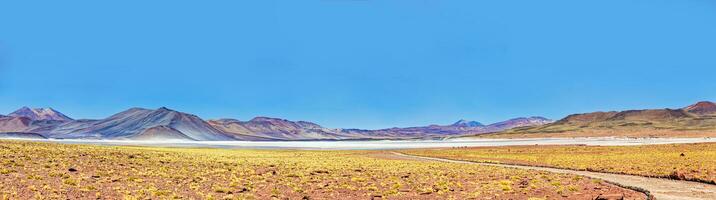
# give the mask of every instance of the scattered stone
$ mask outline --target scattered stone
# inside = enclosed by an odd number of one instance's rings
[[[669,176],[670,178],[680,180],[686,180],[686,178],[685,174],[677,171],[673,171]]]
[[[68,171],[71,172],[75,172],[78,170],[74,168],[69,168]]]
[[[622,194],[600,194],[594,199],[597,200],[622,200],[624,199],[624,195]]]
[[[683,153],[681,153],[680,156],[683,157],[686,155]]]
[[[418,194],[423,195],[428,195],[434,193],[431,191],[423,191],[425,192],[421,192]]]
[[[312,175],[319,174],[329,174],[329,172],[325,170],[313,170],[315,171],[311,172]]]
[[[380,199],[382,199],[382,195],[379,195],[375,194],[377,195],[372,195],[371,200]]]
[[[518,187],[521,188],[527,188],[529,185],[529,180],[527,179],[522,179],[520,182]]]
[[[278,173],[274,170],[276,169],[259,169],[257,170],[256,171],[256,175],[262,175],[266,174],[275,175]]]

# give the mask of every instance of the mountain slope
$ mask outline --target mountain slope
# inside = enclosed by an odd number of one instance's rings
[[[516,118],[505,121],[492,124],[490,124],[488,129],[489,129],[493,130],[490,132],[505,130],[520,127],[525,127],[538,126],[552,123],[555,121],[542,117],[530,117],[526,118],[522,117],[520,118]]]
[[[324,128],[319,125],[309,122],[301,121],[295,122],[283,119],[263,117],[257,117],[248,121],[241,121],[233,119],[229,119],[211,120],[207,122],[219,130],[239,136],[250,136],[274,139],[279,140],[295,140],[330,139],[345,139],[341,135],[336,134],[336,130]]]
[[[502,131],[510,128],[528,126],[534,126],[546,124],[553,121],[542,117],[531,117],[529,118],[517,118],[491,124],[485,125],[475,121],[460,120],[450,125],[434,125],[418,127],[396,128],[373,130],[347,129],[342,129],[340,133],[349,135],[353,137],[364,136],[369,136],[372,138],[419,138],[442,137],[459,136],[463,135],[488,133]]]
[[[268,138],[279,140],[329,140],[352,139],[400,139],[441,137],[468,134],[482,133],[499,131],[514,127],[540,125],[551,122],[550,120],[538,117],[526,118],[519,118],[493,124],[486,126],[474,121],[461,120],[450,125],[434,125],[417,127],[395,128],[373,130],[355,129],[336,129],[326,128],[311,122],[297,121],[296,122],[283,119],[263,117],[257,117],[248,121],[242,121],[231,119],[210,120],[209,124],[222,131],[233,134],[240,135],[245,135]]]
[[[2,116],[4,117],[0,117],[0,132],[21,132],[26,131],[30,129],[32,120],[30,118],[24,117]]]
[[[80,120],[76,120],[58,123],[50,123],[38,125],[37,121],[33,122],[35,126],[28,132],[41,133],[47,137],[54,138],[62,138],[67,136],[72,133],[76,132],[80,130],[89,128],[90,127],[100,120],[93,120],[84,119]],[[93,134],[87,133],[86,135],[88,136]]]
[[[682,109],[687,112],[698,115],[716,115],[716,103],[706,101],[702,101]]]
[[[32,109],[27,107],[23,107],[9,114],[9,116],[18,117],[26,117],[32,120],[48,120],[65,121],[69,121],[73,120],[65,115],[51,108],[34,108]]]
[[[36,133],[16,132],[0,132],[0,138],[19,139],[47,139],[47,138],[41,135]]]
[[[29,118],[25,117],[18,117],[6,116],[4,117],[0,117],[0,132],[19,132],[36,133],[40,133],[44,135],[55,128],[65,123],[71,123],[75,121],[67,121],[45,120],[40,120],[34,121]]]
[[[704,133],[709,134],[713,133],[716,134],[716,116],[713,115],[716,105],[710,102],[699,102],[699,103],[680,109],[654,109],[600,112],[577,114],[570,115],[553,123],[540,126],[516,128],[498,133],[498,135],[521,135],[529,137],[538,136],[551,136],[551,135],[563,137],[586,136],[625,136],[625,135],[638,137],[645,136],[680,136],[681,134]]]
[[[140,108],[133,108],[128,110],[111,116],[103,120],[95,121],[83,128],[69,131],[67,137],[85,137],[108,138],[132,138],[150,129],[161,126],[167,127],[172,129],[163,129],[159,128],[151,131],[154,137],[160,137],[162,130],[166,131],[166,135],[176,135],[175,131],[177,131],[185,136],[194,140],[231,140],[235,138],[215,129],[204,121],[196,116],[175,111],[163,107],[156,110],[152,110]]]
[[[181,132],[171,127],[163,125],[159,125],[161,126],[157,126],[147,129],[146,129],[139,133],[131,136],[129,138],[137,140],[196,140],[187,136]]]
[[[154,110],[139,108],[133,108],[100,120],[73,120],[54,110],[42,109],[30,109],[25,107],[15,112],[10,116],[0,117],[0,132],[19,132],[36,133],[46,137],[55,138],[80,138],[103,139],[175,139],[198,140],[267,140],[266,138],[229,134],[216,129],[205,121],[194,115],[171,110],[164,107]]]
[[[8,116],[0,116],[0,132],[15,132],[36,133],[49,138],[121,139],[152,140],[174,139],[206,141],[210,140],[327,140],[362,139],[392,139],[435,138],[500,131],[508,128],[539,125],[550,122],[546,119],[537,117],[527,118],[519,118],[488,125],[484,125],[475,121],[460,120],[450,125],[435,125],[415,127],[382,129],[376,130],[346,129],[338,129],[326,128],[314,123],[303,121],[291,121],[283,119],[264,117],[257,117],[247,121],[242,121],[231,119],[225,119],[205,121],[197,116],[168,109],[163,107],[155,110],[140,108],[133,108],[113,115],[107,118],[98,120],[74,120],[52,109],[32,109],[25,107]]]
[[[349,136],[355,138],[387,139],[395,138],[396,139],[419,138],[440,137],[463,134],[474,132],[483,129],[483,127],[477,127],[455,126],[449,125],[445,126],[439,125],[431,125],[429,126],[398,128],[394,128],[373,130],[353,129],[340,129],[340,134]]]

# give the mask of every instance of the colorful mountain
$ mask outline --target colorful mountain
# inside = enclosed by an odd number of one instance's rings
[[[33,108],[23,107],[9,114],[9,116],[18,117],[26,117],[32,120],[46,120],[67,121],[71,121],[72,119],[61,113],[51,108]]]
[[[228,133],[239,136],[250,136],[273,139],[276,140],[305,140],[346,139],[346,137],[336,134],[336,130],[322,127],[314,123],[302,121],[298,121],[296,122],[277,118],[261,117],[257,117],[247,121],[242,121],[231,119],[210,120],[209,123],[216,128],[225,132]]]
[[[711,102],[704,101],[679,109],[651,109],[619,111],[597,112],[570,115],[553,123],[539,126],[523,127],[510,129],[496,134],[505,136],[548,137],[552,136],[565,137],[606,136],[654,137],[659,136],[667,136],[676,137],[686,134],[716,134],[716,105]]]
[[[716,115],[716,103],[711,102],[707,101],[703,101],[689,106],[683,109],[684,110],[689,113],[695,114],[698,115]]]
[[[51,108],[35,109],[24,107],[8,116],[0,117],[0,132],[13,132],[34,133],[50,138],[120,139],[135,140],[196,140],[200,141],[223,140],[337,140],[360,139],[393,139],[434,138],[494,132],[516,127],[543,125],[552,121],[541,117],[517,118],[488,125],[484,125],[476,121],[460,120],[450,125],[435,125],[401,128],[393,128],[373,130],[353,129],[326,128],[312,122],[298,121],[267,117],[257,117],[247,121],[243,121],[232,119],[222,119],[205,121],[197,116],[173,110],[163,107],[156,109],[133,108],[113,115],[105,119],[91,120],[74,120]]]

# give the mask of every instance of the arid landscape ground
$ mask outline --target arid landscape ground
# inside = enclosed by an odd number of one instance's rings
[[[622,196],[627,199],[647,199],[643,193],[621,187],[596,179],[575,175],[485,166],[410,160],[397,158],[384,151],[310,151],[288,150],[244,150],[188,148],[120,147],[63,144],[0,140],[0,151],[2,166],[0,173],[0,196],[4,199],[337,199],[548,199],[594,199],[599,196],[613,195]]]
[[[406,154],[480,162],[541,166],[579,170],[624,174],[694,181],[716,184],[716,143],[702,143],[698,144],[677,144],[633,146],[582,146],[578,145],[540,146],[483,147],[465,148],[437,149],[417,150],[406,150],[400,151]]]
[[[0,192],[2,199],[524,199],[528,200],[551,199],[685,199],[696,200],[716,198],[716,144],[711,139],[716,133],[716,103],[700,102],[680,109],[650,109],[573,114],[557,121],[537,117],[514,119],[486,126],[474,121],[461,120],[453,124],[371,130],[325,128],[310,122],[261,117],[246,121],[227,119],[208,122],[194,115],[163,108],[154,110],[134,108],[101,120],[75,120],[52,109],[22,109],[0,118],[1,136],[20,140],[0,140],[1,169]]]

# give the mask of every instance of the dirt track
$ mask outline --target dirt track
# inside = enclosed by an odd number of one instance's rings
[[[396,152],[391,152],[395,156],[399,158],[428,161],[449,162],[453,163],[474,164],[514,168],[522,169],[547,171],[557,173],[564,173],[580,175],[587,177],[600,179],[629,188],[638,188],[649,192],[654,197],[659,200],[711,200],[716,199],[716,185],[686,181],[673,180],[658,178],[653,178],[637,176],[605,173],[583,171],[559,169],[554,168],[525,166],[504,164],[499,164],[481,163],[429,157],[408,155]]]

